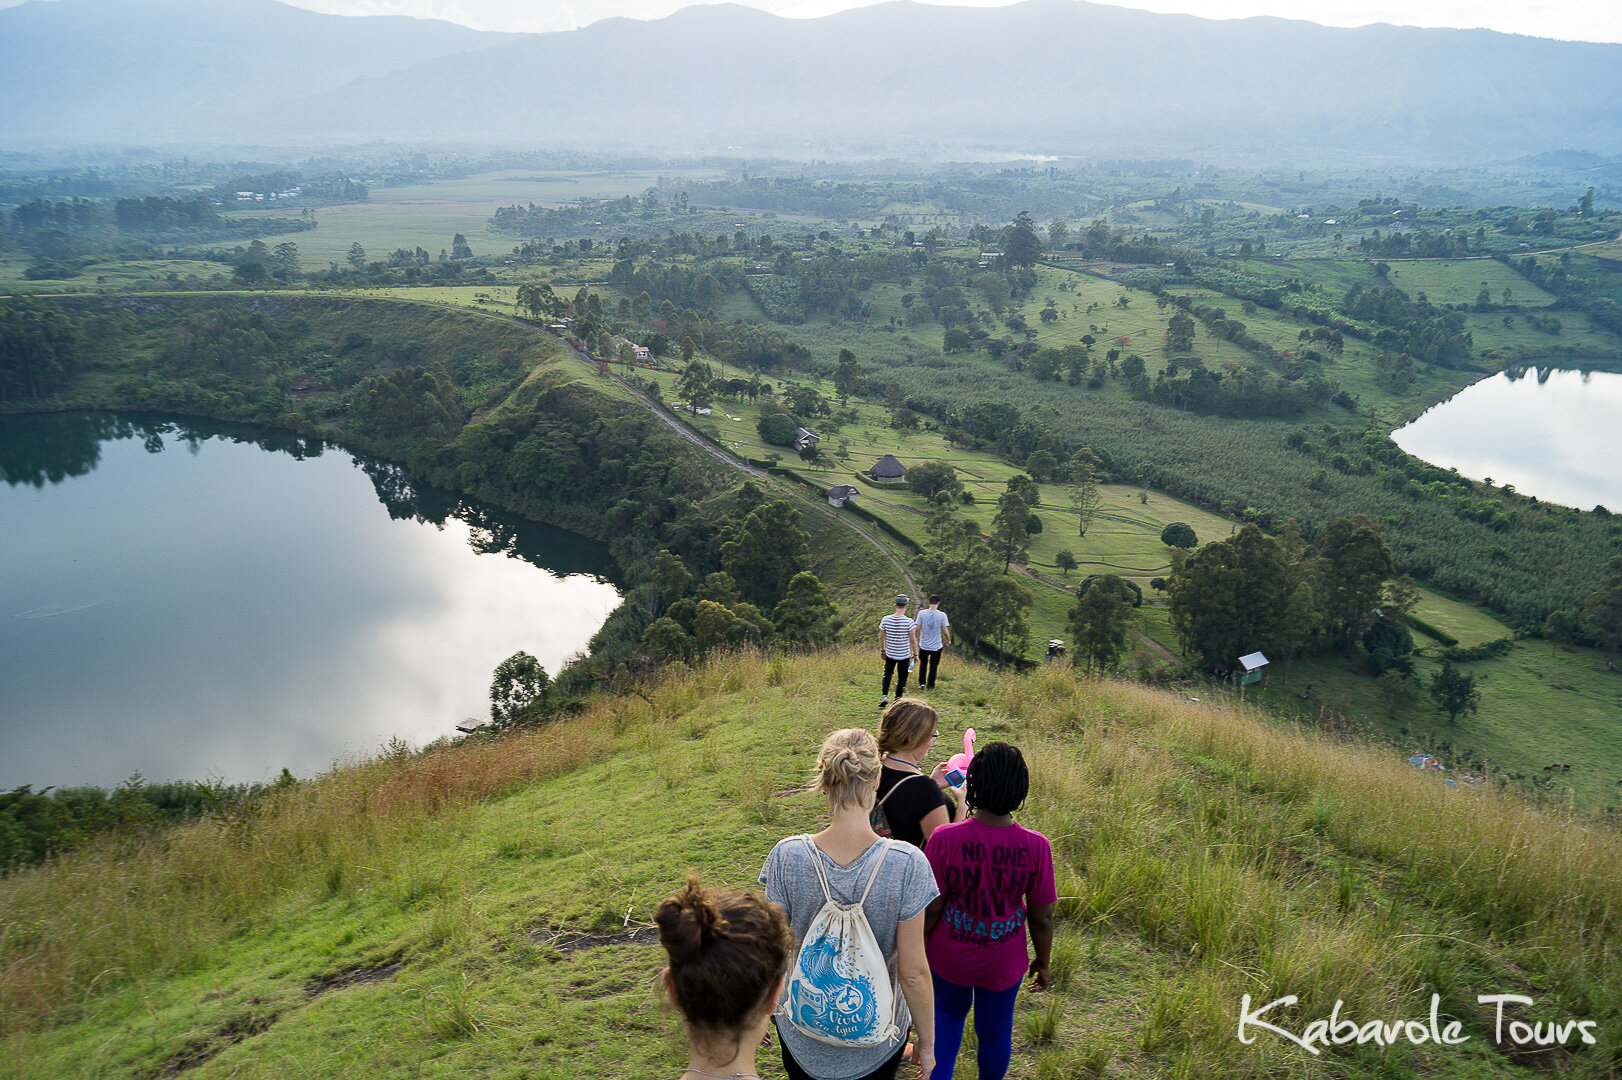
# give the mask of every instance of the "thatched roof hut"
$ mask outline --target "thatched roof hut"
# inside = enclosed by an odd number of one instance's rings
[[[892,455],[886,454],[869,469],[869,475],[876,481],[886,483],[896,483],[905,480],[906,467]]]

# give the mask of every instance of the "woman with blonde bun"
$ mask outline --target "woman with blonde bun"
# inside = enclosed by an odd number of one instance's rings
[[[877,742],[869,731],[852,728],[834,732],[825,740],[817,759],[817,783],[828,801],[831,821],[820,833],[787,838],[775,845],[759,877],[768,898],[786,911],[796,943],[801,943],[825,900],[822,882],[825,878],[834,901],[854,905],[868,889],[862,909],[899,988],[894,1023],[901,1033],[914,1023],[919,1034],[912,1060],[926,1077],[935,1067],[933,987],[924,952],[924,912],[939,892],[928,859],[914,846],[879,838],[869,821],[882,766]],[[865,1047],[832,1045],[815,1039],[781,1016],[777,1022],[785,1071],[791,1080],[887,1080],[896,1076],[904,1055],[902,1040]]]
[[[794,943],[783,910],[755,894],[728,890],[705,890],[693,876],[683,891],[662,901],[654,916],[669,962],[661,977],[669,1000],[683,1014],[689,1034],[689,1061],[681,1079],[755,1080],[755,1048],[760,1045],[779,993]]]

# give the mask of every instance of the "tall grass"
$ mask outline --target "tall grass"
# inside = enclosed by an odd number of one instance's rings
[[[1476,993],[1525,992],[1553,1011],[1600,1017],[1600,1028],[1621,1028],[1622,837],[1614,828],[1489,788],[1454,788],[1399,763],[1389,751],[1332,740],[1242,709],[1195,704],[1136,685],[1082,682],[1052,671],[1002,681],[992,703],[1035,735],[1025,739],[1034,774],[1028,822],[1051,835],[1060,860],[1060,916],[1070,922],[1120,926],[1188,961],[1159,988],[1144,1045],[1180,1045],[1236,1074],[1265,1075],[1270,1056],[1253,1051],[1230,1062],[1238,1000],[1247,992],[1259,1003],[1294,993],[1302,1000],[1291,1015],[1316,1019],[1342,999],[1347,1014],[1365,1018],[1421,1016],[1434,991],[1465,1019],[1480,1022]],[[1622,1054],[1614,1040],[1586,1061],[1601,1076]]]
[[[1270,1017],[1293,1027],[1326,1015],[1337,999],[1358,1020],[1422,1018],[1435,992],[1448,1012],[1490,1037],[1491,1006],[1476,1006],[1476,993],[1527,993],[1542,1015],[1596,1019],[1602,1045],[1560,1059],[1571,1075],[1605,1076],[1622,1066],[1622,837],[1613,827],[1488,788],[1449,788],[1376,748],[1330,739],[1239,706],[1213,707],[1136,685],[1082,681],[1061,670],[1006,676],[952,662],[934,699],[946,730],[971,725],[1022,746],[1033,769],[1031,797],[1018,817],[1053,839],[1060,904],[1052,999],[1034,1001],[1021,1030],[1025,1075],[1100,1075],[1117,1071],[1194,1076],[1342,1075],[1346,1059],[1313,1061],[1276,1036],[1239,1045],[1234,1024],[1242,995],[1261,1003],[1293,993],[1301,1002]],[[807,657],[725,654],[535,731],[362,760],[232,814],[166,833],[112,839],[0,881],[0,1037],[40,1030],[82,1016],[107,989],[203,967],[229,949],[232,936],[305,905],[380,896],[418,922],[420,947],[451,957],[477,948],[487,933],[477,903],[479,865],[436,863],[430,830],[471,830],[477,804],[600,762],[604,804],[615,799],[615,777],[642,777],[651,750],[673,775],[706,776],[739,829],[793,831],[812,814],[803,789],[820,732],[871,720],[871,658],[861,649]],[[589,873],[610,886],[591,929],[616,929],[669,882],[601,852]],[[465,986],[446,985],[425,1001],[423,1023],[436,1039],[478,1041],[488,1021]],[[671,840],[711,874],[752,876],[760,855],[751,841],[729,847],[673,818]],[[538,840],[507,836],[490,845],[490,866],[509,866],[535,852]],[[1439,1050],[1402,1046],[1386,1064],[1434,1072],[1446,1063]]]
[[[465,913],[444,896],[448,887],[435,868],[416,869],[396,859],[417,830],[434,817],[562,773],[612,753],[626,714],[640,717],[644,734],[652,710],[675,704],[665,715],[678,712],[689,684],[680,678],[652,691],[653,707],[638,698],[602,700],[579,717],[505,738],[481,738],[410,754],[397,747],[371,760],[357,761],[295,788],[279,790],[224,820],[217,816],[173,831],[116,837],[86,846],[41,868],[15,873],[0,881],[0,1038],[69,1017],[85,995],[156,973],[183,971],[206,960],[233,932],[250,926],[291,895],[336,896],[378,882],[392,882],[399,905],[431,904],[431,939],[450,940],[464,932]]]

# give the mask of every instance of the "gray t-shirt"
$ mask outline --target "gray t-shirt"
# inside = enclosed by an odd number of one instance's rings
[[[916,624],[920,632],[920,650],[938,651],[943,648],[942,630],[950,625],[949,620],[945,612],[939,609],[926,609],[920,612],[916,620]]]
[[[894,984],[897,964],[897,936],[899,924],[920,914],[939,893],[931,866],[921,850],[900,842],[880,840],[847,867],[839,866],[827,853],[812,845],[827,877],[833,900],[853,904],[861,895],[881,851],[885,860],[863,907],[877,943],[888,960]],[[825,900],[812,859],[800,835],[779,841],[768,857],[759,877],[768,899],[780,905],[788,914],[796,941],[801,942]],[[901,1042],[870,1047],[840,1047],[816,1041],[780,1019],[779,1035],[797,1062],[818,1080],[852,1080],[872,1072],[896,1053]],[[898,985],[895,1023],[904,1033],[912,1019]]]

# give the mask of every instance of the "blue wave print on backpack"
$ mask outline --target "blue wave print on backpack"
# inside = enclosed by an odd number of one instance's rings
[[[839,962],[843,944],[831,934],[806,941],[800,953],[799,976],[790,986],[789,1005],[791,1020],[803,1030],[842,1042],[855,1042],[871,1035],[880,1024],[872,979],[864,971]]]
[[[872,1046],[899,1040],[901,1032],[895,1022],[896,994],[888,959],[879,947],[863,907],[893,842],[881,839],[878,857],[863,893],[855,903],[841,903],[833,898],[820,856],[809,836],[800,836],[822,888],[824,902],[808,928],[789,973],[782,1009],[795,1029],[817,1040],[839,1046]]]

